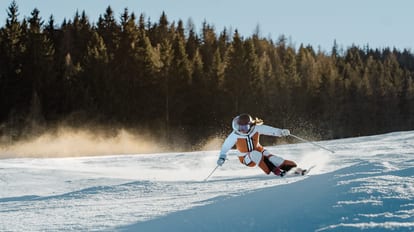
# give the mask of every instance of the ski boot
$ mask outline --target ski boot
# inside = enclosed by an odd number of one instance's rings
[[[298,175],[302,175],[302,176],[306,174],[307,172],[307,170],[306,169],[296,168],[294,172],[294,174]]]

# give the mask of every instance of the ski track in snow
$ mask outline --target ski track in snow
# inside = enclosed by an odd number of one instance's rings
[[[0,159],[0,231],[158,231],[162,230],[175,231],[351,231],[359,230],[378,231],[414,231],[414,131],[373,136],[317,142],[336,151],[332,154],[306,143],[268,147],[268,150],[285,158],[297,161],[300,166],[306,168],[316,164],[308,176],[282,178],[264,175],[260,169],[243,167],[235,155],[229,154],[229,160],[213,174],[208,182],[202,181],[215,168],[218,151],[202,151],[198,152],[70,158],[38,158]]]

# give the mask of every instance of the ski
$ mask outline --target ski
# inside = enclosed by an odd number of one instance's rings
[[[281,177],[288,176],[304,176],[308,174],[316,165],[314,165],[306,169],[298,168],[293,169],[288,171],[289,172],[283,171],[282,171],[280,175]]]

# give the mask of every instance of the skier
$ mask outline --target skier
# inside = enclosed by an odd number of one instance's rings
[[[290,131],[287,129],[280,129],[265,125],[263,125],[263,120],[257,118],[253,119],[249,114],[241,114],[233,119],[232,124],[233,130],[231,134],[227,137],[222,146],[217,163],[219,166],[223,165],[226,159],[228,151],[235,145],[239,153],[238,157],[241,163],[249,167],[253,167],[258,166],[267,174],[273,173],[278,176],[284,176],[287,172],[293,168],[296,168],[294,173],[304,175],[306,171],[296,167],[298,165],[293,161],[284,159],[268,152],[259,142],[260,135],[276,136],[281,137],[290,135]]]

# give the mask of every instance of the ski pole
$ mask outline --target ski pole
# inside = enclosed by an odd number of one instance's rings
[[[291,134],[289,135],[295,138],[304,142],[310,143],[315,146],[319,147],[332,153],[336,153],[334,151],[329,149],[325,147],[310,141],[299,137],[295,135]]]
[[[217,165],[213,170],[204,180],[205,181],[207,181],[210,176],[211,178],[211,176],[216,170],[220,165]]]

